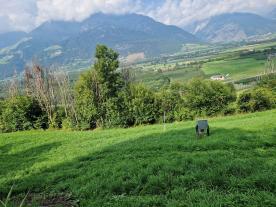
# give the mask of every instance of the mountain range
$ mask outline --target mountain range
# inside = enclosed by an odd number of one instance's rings
[[[14,31],[16,32],[9,32],[1,34],[0,35],[0,48],[3,48],[11,45],[17,42],[21,39],[25,37],[28,34],[24,32],[18,32]]]
[[[266,18],[255,14],[247,13],[230,13],[228,14],[224,14],[212,17],[212,18],[199,22],[192,26],[190,26],[190,31],[191,29],[194,31],[191,31],[195,36],[202,40],[213,43],[224,42],[240,41],[249,39],[250,37],[255,36],[262,35],[270,33],[276,33],[276,20]]]
[[[143,57],[148,57],[159,56],[165,54],[170,54],[179,51],[184,43],[194,43],[199,42],[195,36],[175,26],[165,25],[145,16],[135,14],[117,15],[113,15],[98,13],[81,22],[74,22],[56,21],[46,22],[34,30],[27,34],[17,33],[14,32],[10,42],[6,40],[5,35],[0,36],[0,42],[10,43],[14,40],[14,44],[1,50],[0,51],[0,70],[3,76],[9,76],[15,68],[19,72],[23,70],[25,64],[33,60],[45,66],[49,66],[53,64],[60,66],[84,67],[88,67],[91,62],[97,44],[104,44],[114,49],[120,53],[121,57],[125,57],[132,54],[139,54],[143,53]]]
[[[267,17],[273,19],[275,19],[276,21],[276,8],[271,11],[269,13]]]
[[[34,61],[46,67],[53,65],[69,70],[74,70],[86,68],[92,63],[96,44],[105,44],[119,52],[122,59],[130,56],[135,59],[135,53],[139,58],[160,56],[171,54],[177,52],[181,49],[183,44],[190,43],[198,43],[202,42],[211,43],[229,42],[246,40],[250,37],[272,33],[276,33],[276,20],[272,18],[272,11],[269,18],[262,17],[258,15],[249,13],[238,13],[224,14],[201,21],[188,26],[183,29],[175,26],[166,25],[156,21],[149,17],[136,14],[115,15],[99,13],[93,15],[81,22],[53,21],[46,22],[29,33],[19,32],[12,32],[0,34],[0,78],[11,76],[14,70],[21,72],[28,63]]]

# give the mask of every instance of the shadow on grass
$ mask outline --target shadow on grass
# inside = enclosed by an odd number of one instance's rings
[[[71,161],[45,170],[39,173],[28,176],[22,179],[13,179],[17,186],[17,194],[30,190],[34,192],[56,194],[63,192],[71,193],[79,200],[81,206],[207,206],[220,206],[227,203],[231,206],[251,206],[263,204],[264,198],[269,206],[275,202],[275,190],[276,180],[275,173],[276,167],[269,163],[275,154],[275,140],[271,136],[266,137],[255,132],[245,131],[238,129],[226,129],[212,128],[211,136],[197,139],[193,128],[180,130],[172,130],[162,133],[156,133],[134,140],[122,142],[103,149],[99,152],[75,159]],[[33,153],[42,154],[54,145],[48,145],[28,150],[17,155],[21,157],[7,157],[2,159],[12,160],[12,165],[6,164],[6,173],[10,170],[16,170],[29,167],[37,160],[27,156]],[[5,191],[8,192],[8,182],[5,187]],[[28,164],[19,164],[24,161]]]
[[[46,158],[42,156],[43,154],[48,152],[49,151],[53,148],[60,146],[60,142],[56,142],[54,143],[42,145],[35,147],[30,148],[26,150],[15,153],[10,152],[13,147],[15,144],[8,144],[0,147],[0,178],[4,178],[9,175],[10,176],[17,175],[15,174],[21,171],[21,170],[25,170],[30,168],[34,163],[39,162],[40,162],[46,159]],[[3,191],[2,193],[2,185],[0,188],[0,197],[2,197],[4,193]],[[9,188],[13,185],[13,183],[8,182]],[[6,189],[4,191],[8,190],[10,189]],[[20,144],[21,143],[16,143],[16,144]]]

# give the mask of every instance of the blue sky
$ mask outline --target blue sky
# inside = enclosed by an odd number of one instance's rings
[[[276,7],[276,0],[0,0],[0,33],[2,32],[18,30],[29,31],[46,21],[53,20],[81,21],[94,13],[100,12],[120,14],[125,13],[137,13],[150,16],[156,20],[164,23],[176,25],[182,27],[196,21],[200,21],[215,15],[230,12],[252,12],[260,14],[263,14],[271,10]]]

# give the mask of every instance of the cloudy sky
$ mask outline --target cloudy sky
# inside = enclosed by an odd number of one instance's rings
[[[125,13],[138,13],[150,16],[159,21],[168,24],[173,24],[179,26],[184,26],[194,21],[199,21],[218,14],[229,12],[252,12],[260,14],[263,14],[276,7],[276,0],[0,0],[0,33],[8,31],[20,30],[29,31],[38,26],[45,21],[54,20],[80,21],[95,13],[99,12],[120,14]]]

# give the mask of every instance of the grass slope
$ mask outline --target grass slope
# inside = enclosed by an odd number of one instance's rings
[[[165,132],[162,125],[158,125],[124,129],[101,130],[90,132],[38,131],[4,134],[0,134],[0,199],[5,197],[13,183],[15,184],[14,197],[20,197],[30,190],[32,196],[40,194],[57,196],[63,193],[72,194],[73,199],[79,200],[79,206],[204,206],[275,206],[276,202],[275,190],[276,182],[276,110],[259,113],[214,119],[210,119],[211,136],[199,140],[195,138],[194,129],[194,122],[167,124]]]

